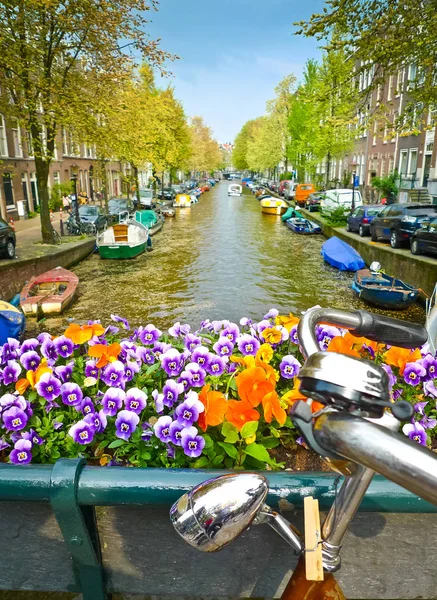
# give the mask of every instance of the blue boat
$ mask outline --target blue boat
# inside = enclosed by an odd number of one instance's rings
[[[318,234],[322,232],[321,227],[317,224],[304,218],[293,217],[288,219],[285,223],[290,229],[296,233],[305,235]]]
[[[283,222],[285,222],[289,219],[295,217],[300,218],[304,218],[303,214],[301,213],[293,207],[290,206],[281,218]]]
[[[25,330],[26,322],[24,314],[16,307],[9,303],[4,301],[0,301],[0,346],[7,342],[8,337],[9,338],[21,339]]]
[[[321,254],[326,262],[337,269],[344,271],[356,271],[365,268],[365,262],[356,250],[348,244],[335,236],[326,241],[323,245],[321,250]]]
[[[351,287],[361,299],[370,304],[378,307],[393,310],[402,310],[408,308],[416,301],[419,294],[419,290],[407,284],[400,280],[380,272],[373,272],[368,269],[363,269],[356,272],[354,280]]]

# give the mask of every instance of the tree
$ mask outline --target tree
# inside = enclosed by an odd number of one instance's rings
[[[369,63],[375,65],[375,74],[371,88],[377,86],[383,78],[403,68],[406,62],[415,67],[415,74],[409,90],[413,102],[422,102],[427,106],[437,103],[437,0],[328,0],[322,14],[313,14],[309,21],[297,23],[300,28],[297,33],[315,37],[321,41],[330,38],[340,25],[343,33],[342,37],[333,39],[333,48],[342,48],[347,55],[353,55],[361,70],[368,69]]]
[[[252,137],[254,128],[256,128],[256,120],[250,120],[245,123],[235,139],[234,147],[232,155],[232,163],[235,168],[243,171],[249,169],[247,158],[248,142]]]
[[[288,169],[288,162],[290,150],[290,139],[288,125],[291,100],[294,92],[294,88],[296,81],[296,76],[289,74],[281,80],[275,89],[275,98],[267,102],[267,112],[273,119],[278,132],[277,135],[281,136],[282,150],[282,158],[286,172]]]
[[[190,127],[191,141],[191,155],[188,161],[189,169],[193,172],[205,172],[210,173],[217,169],[221,161],[220,148],[216,141],[213,139],[211,130],[203,121],[202,117],[196,116],[192,118]]]
[[[283,157],[283,137],[281,129],[278,123],[277,115],[273,114],[257,119],[254,123],[251,135],[247,142],[247,148],[246,157],[249,169],[252,171],[263,172],[268,169],[274,169]]]
[[[0,0],[0,39],[2,50],[0,57],[0,111],[10,118],[15,119],[28,130],[33,147],[41,213],[41,226],[43,242],[54,243],[48,205],[48,180],[50,164],[54,156],[55,138],[62,126],[77,134],[95,114],[102,115],[111,103],[113,92],[122,85],[130,75],[131,60],[124,48],[129,45],[147,57],[151,63],[161,65],[171,55],[159,49],[157,42],[150,40],[145,32],[146,20],[143,13],[156,6],[155,0],[108,0],[104,3],[93,0],[81,0],[41,2],[37,0]],[[128,40],[128,44],[120,47],[120,40]]]

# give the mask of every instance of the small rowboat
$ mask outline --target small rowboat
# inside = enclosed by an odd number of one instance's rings
[[[25,316],[16,306],[4,301],[0,301],[0,346],[6,343],[8,338],[20,339],[24,333],[26,324]]]
[[[164,222],[164,217],[156,212],[152,210],[144,210],[142,211],[136,211],[135,216],[135,220],[139,223],[148,228],[150,237],[152,236],[162,229]]]
[[[419,290],[407,284],[400,280],[382,273],[373,272],[368,269],[361,269],[355,273],[355,277],[351,287],[360,298],[370,304],[382,308],[393,310],[402,310],[408,308],[416,301],[419,294]]]
[[[61,267],[57,267],[54,269],[32,278],[29,282],[23,289],[20,295],[20,304],[24,314],[38,317],[40,313],[47,315],[60,314],[70,305],[74,298],[79,281],[78,277],[73,273]]]
[[[335,236],[325,241],[321,249],[321,254],[325,261],[332,266],[342,271],[351,271],[355,272],[366,267],[365,262],[356,250],[351,246],[342,240]]]
[[[276,215],[280,215],[284,214],[288,207],[288,205],[285,201],[277,199],[271,198],[267,198],[260,201],[262,213]]]
[[[149,236],[148,228],[135,221],[128,221],[125,223],[120,223],[108,228],[97,237],[97,245],[101,259],[127,259],[134,258],[144,252],[148,244]]]
[[[242,194],[242,186],[241,186],[238,184],[231,184],[228,188],[228,196],[235,196],[240,197]]]
[[[308,220],[304,218],[292,217],[287,220],[285,224],[293,231],[296,233],[305,235],[318,234],[322,232],[321,228],[318,224]]]
[[[175,217],[175,210],[171,208],[162,208],[160,212],[166,218],[170,218]]]
[[[191,208],[191,204],[192,204],[191,200],[190,195],[186,194],[177,194],[173,206],[176,208]]]

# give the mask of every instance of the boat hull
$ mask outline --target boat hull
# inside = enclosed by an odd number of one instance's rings
[[[357,251],[345,242],[335,236],[325,241],[321,250],[321,254],[325,261],[332,266],[342,271],[357,271],[365,267],[365,263],[364,261]]]
[[[272,215],[276,215],[280,216],[280,215],[284,214],[287,209],[288,208],[280,206],[276,207],[265,207],[261,207],[263,213]]]
[[[357,272],[351,287],[358,297],[370,305],[389,310],[405,310],[418,300],[419,290],[401,281],[383,274],[372,274],[368,269]]]
[[[132,259],[136,257],[145,252],[147,243],[146,241],[145,241],[135,245],[126,244],[122,244],[100,245],[99,250],[100,257],[103,259],[117,260]]]
[[[298,223],[299,219],[288,219],[285,223],[293,232],[302,235],[313,235],[321,233],[321,228],[317,225],[303,218],[304,223]]]
[[[65,269],[59,267],[31,279],[28,284],[24,287],[20,295],[20,302],[21,308],[24,314],[30,316],[37,316],[40,312],[46,316],[60,314],[71,304],[75,297],[79,280],[75,274]],[[49,293],[53,287],[57,291],[54,293]]]

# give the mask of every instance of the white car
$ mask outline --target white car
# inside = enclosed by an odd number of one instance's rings
[[[151,189],[141,189],[139,190],[140,202],[141,206],[145,208],[149,209],[153,208],[155,204],[155,200],[153,194],[153,190]]]
[[[363,202],[361,194],[359,190],[343,189],[327,190],[324,194],[320,204],[320,211],[322,215],[328,215],[338,208],[342,208],[346,213],[352,209],[352,200],[354,200],[354,207],[361,206]]]

